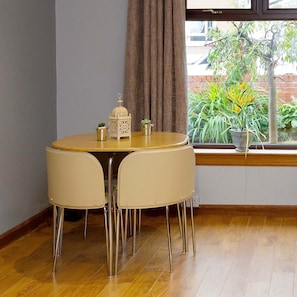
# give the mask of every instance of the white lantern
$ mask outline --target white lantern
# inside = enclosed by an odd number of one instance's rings
[[[115,138],[119,139],[123,137],[131,137],[131,114],[128,114],[128,112],[126,108],[122,106],[123,101],[122,100],[122,96],[123,95],[119,94],[118,95],[119,101],[118,99],[119,106],[114,108],[110,116],[109,117],[109,137],[111,138]]]

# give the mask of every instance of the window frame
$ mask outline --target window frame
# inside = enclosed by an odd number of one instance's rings
[[[231,20],[236,21],[264,20],[288,20],[297,19],[297,8],[293,9],[269,9],[269,0],[251,0],[251,9],[212,9],[195,9],[187,9],[187,0],[186,1],[186,21],[204,20],[208,20],[227,21]]]

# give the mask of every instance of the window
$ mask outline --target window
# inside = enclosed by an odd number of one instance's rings
[[[253,111],[257,116],[258,126],[261,130],[261,140],[259,137],[255,142],[261,145],[279,147],[297,147],[297,54],[295,54],[297,42],[297,22],[292,21],[292,14],[297,21],[297,0],[254,1],[237,1],[232,7],[228,7],[229,1],[210,1],[211,6],[205,7],[202,1],[188,0],[187,5],[186,40],[187,51],[189,99],[189,135],[193,143],[222,144],[232,143],[230,135],[221,137],[226,126],[222,126],[216,131],[217,125],[222,125],[218,120],[211,117],[207,112],[210,107],[212,112],[215,107],[213,102],[207,101],[211,106],[202,105],[200,100],[198,105],[190,98],[195,93],[207,91],[206,97],[216,96],[215,92],[223,92],[226,87],[225,97],[230,91],[229,87],[237,81],[238,85],[243,82],[251,82],[251,86],[261,93],[261,104]],[[233,56],[231,52],[232,44],[225,43],[231,31],[240,36],[247,35],[245,41],[243,37],[238,44],[236,52]],[[282,40],[274,38],[276,49],[272,52],[265,40],[264,35],[271,41],[271,33],[276,35],[283,36],[287,34]],[[274,121],[271,103],[273,101],[276,115]],[[207,124],[214,134],[207,134]],[[262,58],[267,54],[271,55],[270,60]],[[200,110],[200,117],[191,117]],[[275,96],[271,92],[271,85],[276,91]],[[217,83],[221,83],[220,88],[214,89]],[[220,59],[221,63],[216,62],[215,58]],[[215,52],[221,45],[221,49]],[[228,81],[232,75],[232,80]]]

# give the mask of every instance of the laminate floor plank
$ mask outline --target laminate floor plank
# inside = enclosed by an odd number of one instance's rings
[[[193,255],[192,248],[190,221],[188,220],[189,249],[188,253],[183,253],[177,216],[173,214],[171,221],[171,227],[173,251],[173,273],[169,273],[169,265],[167,245],[166,222],[164,212],[142,212],[142,227],[136,241],[136,254],[132,256],[132,237],[128,238],[126,251],[119,256],[119,274],[110,278],[107,273],[105,237],[103,223],[103,214],[91,211],[89,218],[87,240],[82,239],[83,220],[75,222],[65,222],[62,256],[58,259],[56,275],[52,276],[52,228],[50,223],[46,222],[36,230],[4,247],[0,251],[0,296],[7,297],[21,296],[72,297],[134,296],[195,297],[297,297],[297,217],[282,215],[278,216],[252,215],[220,213],[221,214],[205,213],[195,215],[195,225],[196,255]]]

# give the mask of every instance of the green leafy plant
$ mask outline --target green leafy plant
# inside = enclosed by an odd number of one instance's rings
[[[141,120],[141,122],[142,125],[148,124],[151,124],[151,120],[149,119],[145,119]]]
[[[190,138],[193,143],[232,143],[230,132],[230,128],[239,128],[246,129],[247,127],[253,131],[259,141],[265,139],[268,132],[268,98],[262,94],[255,91],[251,87],[246,84],[240,84],[238,83],[228,87],[223,83],[210,83],[208,89],[198,93],[190,93],[189,98],[188,133]]]
[[[104,122],[100,122],[99,124],[98,122],[98,127],[105,127],[106,124]]]
[[[230,119],[230,124],[231,128],[243,131],[244,130],[250,130],[250,121],[253,110],[253,104],[256,98],[256,95],[251,87],[250,87],[244,82],[242,83],[238,83],[231,85],[227,92],[227,97],[230,103],[230,108],[228,111],[227,118]]]
[[[297,128],[297,99],[292,100],[292,104],[288,103],[283,104],[279,106],[280,124],[280,128],[284,128],[288,129],[293,128]]]
[[[229,128],[241,131],[248,131],[255,135],[260,142],[261,138],[266,138],[264,134],[260,131],[261,127],[257,113],[258,109],[256,103],[257,98],[257,94],[251,86],[244,82],[241,83],[237,82],[229,87],[227,91],[227,97],[230,104],[226,105],[227,108],[222,112],[225,113],[228,123]]]
[[[221,132],[227,129],[226,116],[219,112],[225,106],[227,102],[226,93],[220,84],[214,83],[210,83],[208,89],[199,93],[193,93],[189,94],[189,113],[188,117],[189,131],[189,135],[192,142],[197,143],[226,143],[230,142],[230,136]]]
[[[296,139],[297,129],[297,99],[293,99],[291,103],[287,103],[281,104],[278,107],[278,124],[279,138],[283,140],[281,141],[288,142],[292,142],[294,138],[295,139]]]

